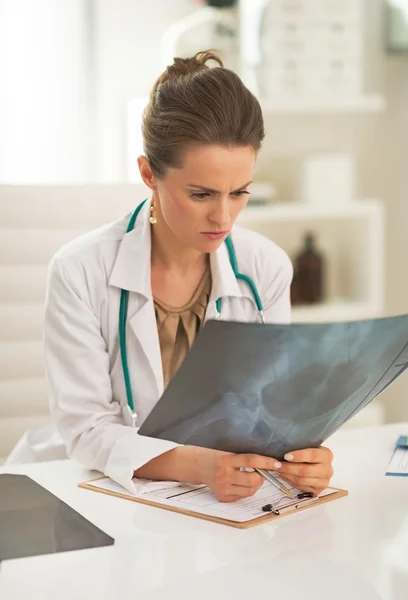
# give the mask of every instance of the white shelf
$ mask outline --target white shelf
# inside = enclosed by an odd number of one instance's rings
[[[366,302],[332,302],[334,303],[321,304],[306,306],[294,306],[292,309],[292,323],[319,323],[351,321],[375,318],[379,316],[380,311],[378,307],[373,304]]]
[[[285,222],[289,221],[322,220],[345,218],[366,218],[383,210],[381,200],[371,199],[365,199],[367,200],[351,202],[342,206],[334,206],[329,203],[322,206],[292,202],[272,204],[265,206],[254,206],[248,205],[241,214],[238,220],[239,224],[243,225],[254,222]]]
[[[300,114],[305,113],[373,113],[383,111],[386,107],[386,101],[384,96],[377,94],[371,94],[358,97],[342,98],[336,99],[320,97],[278,98],[271,102],[261,103],[264,114],[267,115],[277,113],[296,113]]]
[[[312,227],[316,230],[321,241],[323,250],[329,258],[330,270],[327,279],[327,289],[329,302],[319,305],[293,307],[293,322],[304,323],[344,322],[376,318],[382,316],[384,285],[384,207],[382,202],[376,198],[346,203],[342,206],[330,204],[318,205],[289,202],[264,206],[248,206],[241,214],[237,223],[258,232],[273,240],[291,256],[298,250],[299,240],[306,227]]]

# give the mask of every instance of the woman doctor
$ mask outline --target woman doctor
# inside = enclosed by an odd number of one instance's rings
[[[45,364],[51,391],[51,412],[70,456],[89,468],[101,471],[132,492],[135,488],[131,478],[183,481],[207,484],[221,501],[231,501],[253,495],[264,481],[251,467],[273,470],[302,490],[317,494],[328,486],[332,473],[332,453],[326,448],[300,450],[286,456],[280,464],[273,458],[254,455],[238,455],[138,436],[138,430],[182,362],[204,322],[217,317],[217,299],[222,298],[221,320],[259,321],[259,314],[249,287],[235,278],[224,241],[231,234],[240,271],[252,278],[261,296],[266,322],[283,323],[290,321],[291,264],[285,253],[272,242],[258,234],[234,226],[234,222],[247,203],[256,157],[265,133],[260,105],[236,74],[224,68],[218,58],[208,51],[188,59],[177,58],[156,81],[143,120],[144,155],[137,160],[143,181],[151,191],[151,198],[143,205],[131,230],[127,232],[130,215],[69,243],[56,254],[50,266],[45,323]],[[118,321],[121,290],[128,290],[127,333],[127,358],[137,420],[134,427],[126,426],[123,415],[127,400],[119,346]],[[216,60],[218,67],[211,68],[205,63]]]

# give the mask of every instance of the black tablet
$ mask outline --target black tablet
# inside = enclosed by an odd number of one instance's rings
[[[108,546],[113,544],[114,540],[65,503],[27,476],[11,474],[0,474],[0,560],[13,559],[46,554]]]

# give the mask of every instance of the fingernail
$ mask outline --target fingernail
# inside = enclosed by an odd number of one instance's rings
[[[274,465],[274,469],[280,469],[282,465],[281,464],[280,462],[275,462]]]
[[[293,454],[287,453],[289,454],[287,454],[284,456],[285,460],[290,461],[292,461],[294,458]]]

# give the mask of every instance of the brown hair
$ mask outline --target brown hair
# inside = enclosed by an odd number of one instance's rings
[[[175,58],[173,62],[157,80],[151,92],[149,103],[144,112],[142,128],[145,154],[148,159],[153,173],[159,177],[164,177],[168,167],[181,168],[183,154],[190,145],[252,146],[257,152],[260,148],[265,134],[262,112],[259,102],[245,86],[236,73],[223,67],[222,61],[211,51],[200,52],[190,58]],[[212,69],[206,64],[209,60],[216,61],[218,65]]]

